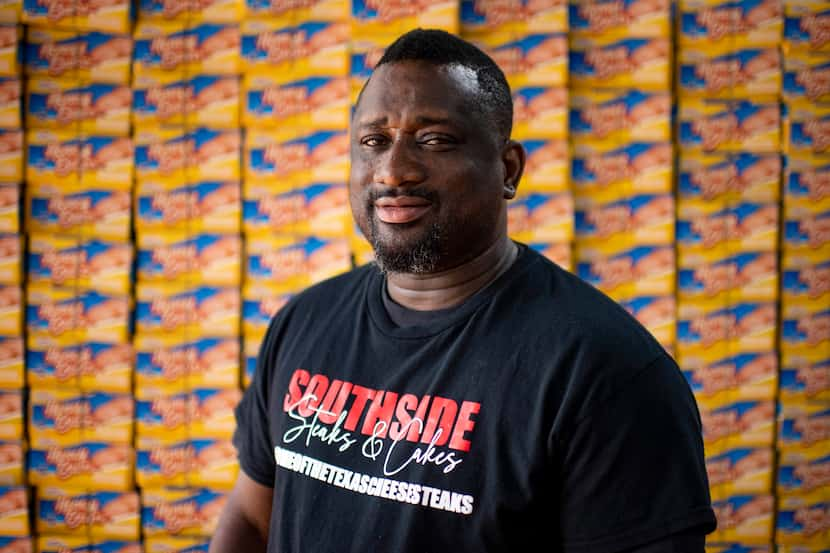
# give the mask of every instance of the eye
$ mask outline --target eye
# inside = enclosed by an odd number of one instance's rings
[[[431,147],[445,147],[455,145],[458,141],[452,136],[441,134],[429,134],[419,138],[419,144]]]
[[[380,135],[370,135],[361,139],[361,145],[373,148],[384,146],[388,143],[388,139],[384,136]]]

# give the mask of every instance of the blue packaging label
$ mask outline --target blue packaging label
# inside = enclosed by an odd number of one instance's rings
[[[174,69],[178,66],[191,62],[199,61],[209,56],[212,52],[207,52],[204,47],[206,42],[211,42],[226,47],[232,47],[233,42],[239,43],[239,31],[237,26],[205,23],[186,30],[155,38],[143,38],[135,40],[133,59],[135,64],[168,70]],[[217,39],[227,36],[236,40],[223,41]]]
[[[830,241],[830,233],[825,229],[830,228],[830,210],[809,217],[805,217],[799,220],[786,220],[784,224],[784,239],[787,247],[799,248],[802,247],[817,249],[822,247]]]

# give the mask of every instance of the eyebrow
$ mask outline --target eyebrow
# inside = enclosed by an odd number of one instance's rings
[[[419,116],[415,118],[415,123],[422,126],[431,125],[454,125],[452,118],[439,116],[440,117]],[[381,128],[388,125],[388,116],[380,116],[380,117],[366,121],[359,122],[357,126],[360,128]]]

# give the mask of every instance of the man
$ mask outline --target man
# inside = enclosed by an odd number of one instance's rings
[[[475,47],[444,32],[416,30],[401,37],[387,49],[359,98],[352,122],[350,200],[355,220],[374,248],[377,262],[313,287],[296,297],[274,318],[261,350],[254,380],[238,408],[237,446],[242,470],[210,547],[213,552],[271,551],[283,553],[410,552],[513,552],[534,550],[610,553],[637,549],[702,552],[704,536],[715,524],[708,493],[699,418],[693,398],[678,368],[655,340],[614,302],[526,247],[506,238],[506,202],[515,195],[526,157],[521,146],[510,139],[512,104],[507,80],[492,60]]]

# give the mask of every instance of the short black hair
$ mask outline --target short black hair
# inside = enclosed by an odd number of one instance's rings
[[[504,140],[509,139],[512,130],[513,104],[509,85],[503,72],[491,57],[474,45],[454,35],[442,30],[419,28],[403,34],[387,48],[375,68],[388,64],[405,61],[420,61],[438,66],[459,65],[473,70],[476,74],[480,91],[480,104],[485,110],[497,132]]]

